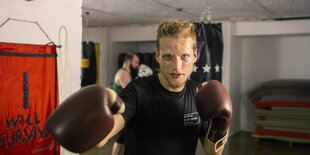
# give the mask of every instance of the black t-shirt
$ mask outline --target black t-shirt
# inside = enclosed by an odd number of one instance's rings
[[[180,92],[171,92],[165,89],[160,83],[157,74],[131,82],[120,95],[126,106],[126,110],[122,115],[125,120],[125,155],[169,155],[173,154],[182,155],[194,155],[196,149],[198,138],[206,136],[207,122],[202,122],[197,112],[195,104],[195,99],[197,83],[188,80],[185,85],[184,89]]]

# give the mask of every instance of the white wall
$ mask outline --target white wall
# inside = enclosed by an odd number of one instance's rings
[[[112,42],[120,42],[139,41],[152,41],[156,40],[157,24],[153,24],[151,25],[138,25],[120,26],[115,26],[111,28],[111,32],[110,39]]]
[[[263,22],[240,22],[236,24],[236,33],[234,34],[241,42],[240,46],[241,54],[241,87],[240,91],[241,95],[241,130],[246,131],[254,132],[255,115],[254,110],[254,104],[247,99],[247,93],[257,87],[263,82],[275,79],[310,79],[310,71],[306,68],[310,65],[310,61],[308,61],[310,54],[309,50],[310,48],[310,35],[309,20],[298,20],[299,21]],[[275,31],[268,31],[270,30],[277,30]]]
[[[234,35],[239,36],[252,36],[281,35],[292,35],[301,34],[299,35],[309,34],[310,24],[310,20],[288,20],[286,21],[263,21],[243,22],[238,22],[236,23],[236,27],[234,30]]]
[[[260,37],[256,38],[241,38],[241,65],[242,63],[241,70],[241,125],[241,129],[245,131],[249,131],[254,132],[255,115],[255,111],[254,104],[249,102],[247,98],[247,93],[252,90],[260,84],[265,81],[271,80],[276,78],[276,74],[278,70],[276,65],[278,60],[277,61],[277,56],[279,51],[278,47],[277,42],[273,37]]]
[[[231,96],[233,111],[233,115],[230,126],[230,135],[234,135],[236,133],[240,131],[240,120],[241,114],[240,116],[241,98],[240,90],[241,82],[240,78],[241,74],[241,58],[240,41],[237,37],[232,36],[233,32],[232,30],[234,29],[236,24],[235,23],[227,22],[222,22],[223,42],[224,47],[223,54],[223,61],[222,82],[223,84],[229,92]]]
[[[279,69],[278,74],[278,78],[284,79],[289,78],[298,78],[296,79],[304,78],[309,79],[310,77],[310,71],[308,68],[310,65],[310,60],[309,62],[310,54],[310,34],[306,35],[290,36],[282,36],[278,38],[279,46],[279,51],[281,51],[278,56],[279,56],[279,61],[277,65]]]
[[[72,76],[71,81],[71,86],[69,85],[64,86],[60,85],[61,88],[71,91],[60,96],[60,101],[62,101],[66,96],[80,88],[80,65],[81,51],[82,29],[82,20],[81,16],[82,12],[81,8],[82,6],[82,0],[71,0],[35,1],[30,2],[22,0],[0,0],[0,23],[4,22],[8,18],[13,18],[32,21],[37,21],[51,39],[53,41],[58,45],[58,33],[59,29],[63,24],[67,29],[68,44],[67,51],[69,55]],[[3,42],[23,43],[40,44],[47,44],[49,41],[35,24],[12,21],[9,22],[0,28],[0,41]],[[63,31],[61,34],[61,40],[64,41],[65,37]],[[61,154],[70,154],[62,149]],[[59,75],[68,75],[68,74],[59,73]],[[65,78],[61,76],[59,80]],[[62,51],[65,50],[64,44]],[[71,79],[67,77],[66,79]]]
[[[109,67],[108,60],[108,59],[109,39],[109,28],[105,27],[91,28],[87,28],[83,27],[83,41],[92,41],[100,44],[100,56],[99,75],[99,84],[104,86],[108,86],[108,80],[105,75],[108,75],[108,70],[109,72],[108,65]]]

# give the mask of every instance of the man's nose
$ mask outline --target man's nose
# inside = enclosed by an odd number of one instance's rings
[[[175,60],[174,65],[175,69],[180,69],[182,66],[182,62],[181,58],[177,57],[175,57],[174,62]]]

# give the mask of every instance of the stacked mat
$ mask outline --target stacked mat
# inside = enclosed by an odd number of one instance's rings
[[[288,141],[293,142],[299,142],[310,143],[310,80],[272,80],[274,81],[265,82],[259,87],[255,89],[248,94],[249,99],[255,104],[256,121],[255,126],[255,135],[265,138],[271,138],[275,139]]]

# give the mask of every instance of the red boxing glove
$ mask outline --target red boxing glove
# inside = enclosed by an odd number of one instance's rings
[[[197,110],[202,120],[210,122],[207,137],[210,141],[214,143],[221,139],[222,138],[227,134],[232,115],[232,105],[229,93],[227,91],[223,85],[219,82],[215,80],[211,80],[211,81],[201,84],[203,85],[198,86],[198,92],[195,99],[196,103]]]
[[[117,112],[124,111],[124,105],[122,100],[116,94],[113,90],[105,88],[101,86],[97,85],[93,85],[82,88],[73,94],[69,97],[58,107],[55,110],[49,117],[45,125],[47,130],[58,143],[67,149],[72,152],[79,153],[84,152],[90,149],[95,146],[103,139],[109,134],[112,129],[114,124],[114,120],[112,114]]]

